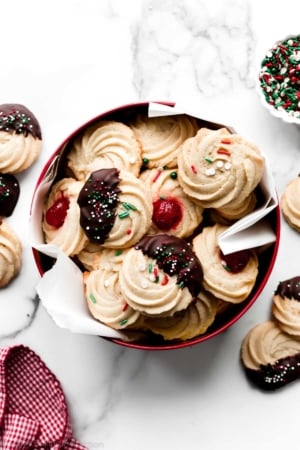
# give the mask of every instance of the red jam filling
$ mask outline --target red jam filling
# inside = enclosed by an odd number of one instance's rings
[[[55,202],[46,212],[45,217],[46,221],[49,225],[54,227],[56,228],[60,228],[63,224],[65,220],[69,206],[70,202],[69,198],[65,197],[62,192],[61,194],[61,198],[60,196]]]
[[[233,273],[237,273],[243,270],[248,263],[251,254],[249,250],[245,249],[247,250],[243,250],[225,255],[223,254],[221,250],[220,251],[220,257],[222,261],[223,265],[224,268],[228,271]]]
[[[164,231],[168,231],[175,228],[181,222],[183,214],[181,205],[177,199],[173,197],[162,197],[153,202],[153,214],[152,219],[157,228]]]

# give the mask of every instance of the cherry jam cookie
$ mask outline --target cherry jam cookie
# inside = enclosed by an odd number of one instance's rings
[[[42,144],[42,135],[40,126],[38,121],[32,112],[22,104],[2,104],[0,107],[0,172],[15,174],[23,171],[32,165],[36,160],[41,152]]]
[[[159,169],[145,170],[139,177],[144,181],[152,196],[153,211],[151,228],[148,232],[149,234],[162,233],[169,233],[181,238],[190,236],[193,232],[201,223],[202,219],[203,208],[187,196],[179,184],[177,178],[177,170],[165,169]]]
[[[239,303],[245,300],[251,292],[255,284],[258,273],[258,258],[254,250],[245,250],[227,255],[223,255],[218,244],[218,238],[220,234],[226,231],[228,227],[217,224],[205,227],[193,240],[193,250],[197,256],[203,268],[203,287],[209,292],[219,299],[232,303]]]

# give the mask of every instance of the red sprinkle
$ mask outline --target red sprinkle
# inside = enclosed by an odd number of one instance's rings
[[[131,228],[130,230],[129,228],[126,233],[128,234],[126,235],[130,235],[132,232]]]
[[[153,273],[156,279],[159,275],[157,267],[154,267]]]
[[[127,309],[129,305],[127,304],[129,303],[125,303],[122,308],[122,310],[124,313]]]
[[[161,172],[159,169],[156,174],[152,180],[153,183],[157,181],[157,180],[161,174]]]
[[[191,165],[191,169],[194,174],[197,174],[197,168],[193,165]]]
[[[218,154],[221,154],[229,156],[231,155],[231,152],[229,150],[221,148],[220,147],[217,151]]]
[[[168,284],[169,279],[167,274],[164,274],[164,277],[161,283],[162,287],[163,286],[167,284]]]
[[[229,139],[223,139],[222,138],[221,143],[226,144],[231,144],[231,140]]]

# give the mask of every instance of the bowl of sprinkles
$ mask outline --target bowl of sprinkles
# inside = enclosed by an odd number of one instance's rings
[[[258,91],[264,104],[273,116],[280,118],[286,122],[300,124],[300,35],[291,35],[280,41],[277,41],[275,45],[268,50],[265,55],[260,64],[258,79]]]
[[[233,225],[265,205],[266,193],[261,183],[266,171],[265,157],[256,146],[227,126],[182,113],[172,114],[173,105],[156,102],[154,108],[169,107],[171,115],[150,116],[150,102],[143,102],[123,106],[101,114],[85,123],[65,139],[46,164],[38,180],[33,199],[31,214],[35,237],[34,256],[44,287],[39,286],[37,290],[43,304],[58,325],[76,332],[97,335],[119,345],[141,350],[166,350],[182,348],[203,342],[220,334],[240,319],[259,297],[272,271],[278,250],[280,230],[280,215],[278,205],[268,212],[267,218],[273,239],[250,248],[244,247],[224,253],[219,245],[219,237]],[[52,251],[55,246],[64,256],[59,263]]]

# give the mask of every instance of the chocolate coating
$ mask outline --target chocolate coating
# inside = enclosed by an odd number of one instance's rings
[[[32,112],[27,108],[23,105],[19,104],[2,104],[0,107],[0,131],[12,132],[16,132],[18,134],[24,134],[26,137],[29,133],[35,138],[42,139],[41,129],[38,121]]]
[[[187,287],[193,297],[196,297],[200,292],[202,285],[203,273],[200,261],[187,243],[183,239],[167,234],[161,234],[157,235],[150,235],[144,236],[136,246],[135,249],[140,249],[143,253],[156,260],[158,267],[171,276],[177,275],[177,283],[182,288]]]
[[[119,199],[118,195],[120,191],[118,187],[120,181],[119,176],[119,171],[114,168],[109,169],[101,169],[96,171],[91,174],[81,190],[78,197],[78,202],[80,209],[80,224],[88,238],[93,242],[100,244],[104,243],[108,236],[114,224],[116,215],[116,210]]]
[[[270,391],[275,390],[284,386],[294,381],[300,377],[300,352],[298,354],[279,359],[274,364],[262,365],[260,369],[256,370],[245,368],[246,374],[250,381],[257,385],[261,389]]]
[[[4,174],[0,173],[0,216],[8,217],[12,215],[16,205],[19,197],[20,191],[19,183],[15,176],[11,174]]]
[[[292,299],[300,301],[300,276],[299,276],[292,278],[279,283],[277,288],[275,292],[275,295],[279,295],[280,297],[285,298]]]

